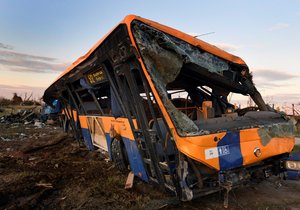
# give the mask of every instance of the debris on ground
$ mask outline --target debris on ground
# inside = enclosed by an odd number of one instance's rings
[[[20,209],[37,208],[62,209],[66,208],[70,209],[74,208],[87,209],[95,208],[112,209],[143,209],[145,204],[150,198],[147,194],[142,195],[138,188],[141,184],[142,188],[145,184],[140,182],[136,184],[136,190],[128,191],[124,189],[126,180],[126,176],[113,167],[112,162],[105,162],[109,155],[98,152],[90,152],[84,146],[80,144],[69,135],[59,130],[47,125],[41,129],[37,129],[32,125],[19,124],[18,126],[10,126],[6,124],[0,124],[0,136],[10,136],[10,141],[4,141],[0,138],[0,209]],[[19,137],[21,132],[26,132],[26,140]]]
[[[200,209],[223,209],[223,194],[214,194],[188,202],[179,202],[176,198],[154,186],[143,182],[130,176],[128,182],[132,189],[124,189],[128,174],[123,174],[117,170],[109,159],[107,154],[100,150],[88,151],[83,144],[79,144],[71,135],[62,132],[57,126],[45,124],[41,127],[37,127],[34,123],[14,122],[12,123],[0,123],[0,209],[127,209]],[[277,178],[233,191],[229,195],[229,209],[300,209],[299,195],[300,189],[300,182],[294,181],[282,181],[279,189]]]
[[[28,124],[30,123],[34,123],[34,120],[39,120],[40,116],[40,115],[35,112],[34,113],[35,106],[33,109],[29,110],[23,109],[25,110],[18,110],[18,112],[14,114],[15,113],[12,113],[9,115],[2,116],[0,119],[0,123],[12,124],[13,123],[24,123]]]

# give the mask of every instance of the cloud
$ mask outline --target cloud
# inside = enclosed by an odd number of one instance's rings
[[[11,50],[14,48],[10,45],[5,44],[1,43],[0,44],[0,48]]]
[[[238,50],[242,47],[237,45],[226,43],[214,43],[215,46],[225,51],[232,52],[233,52]]]
[[[280,22],[282,23],[277,23],[270,27],[269,30],[272,31],[280,30],[288,28],[290,25],[287,23],[286,23]]]
[[[252,72],[253,75],[253,79],[256,86],[259,90],[263,90],[271,93],[281,91],[279,90],[283,88],[287,89],[291,87],[291,83],[289,80],[295,79],[300,77],[300,75],[293,74],[286,71],[281,71],[269,69],[256,69]]]
[[[287,80],[299,77],[299,75],[297,75],[291,74],[287,72],[274,70],[268,69],[258,69],[253,71],[254,78],[266,79],[264,80],[269,81],[280,81]]]
[[[277,94],[272,96],[276,97],[275,96],[278,98],[289,98],[293,100],[297,100],[300,101],[300,95],[297,93],[298,94],[294,93],[289,93],[285,94]]]
[[[295,94],[291,93],[292,94],[273,94],[265,96],[264,98],[268,98],[270,102],[274,103],[278,105],[280,104],[281,105],[285,104],[290,106],[291,108],[292,106],[292,104],[300,105],[300,96],[299,94]]]
[[[0,64],[1,64],[11,71],[24,72],[46,73],[56,72],[60,72],[64,70],[69,64],[68,62],[62,62],[55,58],[35,55],[17,52],[16,51],[8,50],[6,49],[12,49],[14,48],[10,48],[6,45],[1,43],[0,48],[1,48],[5,49],[3,50],[0,49]]]
[[[26,93],[28,97],[31,93],[33,93],[33,98],[36,99],[40,98],[43,94],[43,93],[46,88],[44,87],[25,86],[23,85],[19,86],[15,86],[0,84],[0,97],[4,97],[10,99],[13,97],[13,93],[16,93],[21,96],[24,97]]]
[[[273,89],[275,88],[289,86],[285,84],[280,84],[277,82],[278,83],[274,82],[269,82],[260,80],[256,80],[254,77],[254,82],[256,87],[259,89]]]
[[[24,85],[16,86],[10,85],[0,84],[0,89],[9,90],[23,89],[25,90],[32,89],[36,89],[34,90],[39,89],[37,90],[41,89],[45,89],[45,87],[43,87],[30,86]]]

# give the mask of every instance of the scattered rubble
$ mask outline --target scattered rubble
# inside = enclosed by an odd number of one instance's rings
[[[39,121],[35,121],[34,124],[35,127],[40,128],[44,127],[45,125],[45,124]]]
[[[41,106],[16,106],[8,105],[2,110],[6,110],[5,111],[4,115],[0,116],[0,126],[1,130],[0,135],[0,141],[13,141],[20,140],[24,141],[30,139],[37,139],[45,136],[54,132],[56,128],[59,124],[58,122],[53,120],[49,123],[42,121]]]
[[[42,115],[39,111],[39,108],[36,106],[34,106],[29,109],[19,109],[15,112],[6,113],[6,115],[0,117],[0,124],[2,124],[3,132],[0,133],[0,141],[22,140],[33,139],[37,139],[43,136],[45,136],[49,129],[54,131],[60,122],[52,120],[48,121],[43,121]]]
[[[38,120],[40,119],[40,115],[34,112],[34,110],[37,107],[32,108],[34,109],[29,110],[20,110],[15,114],[11,113],[13,114],[2,116],[0,119],[0,123],[12,124],[13,123],[22,123],[29,124],[34,122],[34,120]]]

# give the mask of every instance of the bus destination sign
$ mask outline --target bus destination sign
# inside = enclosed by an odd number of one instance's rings
[[[95,71],[88,74],[87,73],[87,78],[88,82],[92,85],[103,81],[105,80],[105,75],[102,68],[99,68],[99,69]]]

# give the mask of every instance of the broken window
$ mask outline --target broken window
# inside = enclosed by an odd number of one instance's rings
[[[133,21],[132,25],[133,33],[144,63],[148,71],[161,99],[179,134],[183,136],[190,135],[201,135],[218,132],[235,128],[239,129],[274,123],[272,120],[266,122],[266,119],[273,118],[277,122],[285,122],[280,115],[269,111],[260,94],[255,87],[252,81],[252,77],[247,66],[233,63],[216,56],[188,43],[145,24],[138,21]],[[260,111],[266,111],[264,115],[259,115],[251,113],[245,115],[245,111],[236,109],[227,99],[230,92],[251,96]],[[256,121],[251,120],[255,115]]]
[[[109,82],[105,79],[104,74],[99,68],[96,68],[87,72],[83,77],[77,80],[72,83],[72,87],[73,93],[79,101],[79,106],[81,113],[85,113],[87,115],[111,115],[111,94]],[[101,72],[101,76],[100,73],[98,73]]]

